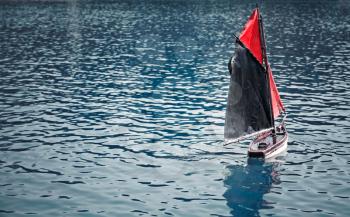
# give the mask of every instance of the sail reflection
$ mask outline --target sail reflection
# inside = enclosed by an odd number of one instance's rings
[[[278,162],[270,163],[265,163],[264,160],[256,159],[249,159],[246,166],[242,165],[232,165],[228,167],[230,174],[225,178],[224,183],[227,189],[223,196],[227,199],[227,204],[231,209],[231,214],[234,216],[260,216],[259,211],[261,209],[268,208],[269,206],[268,202],[264,200],[264,194],[268,193],[272,186],[280,183],[279,176],[276,170],[278,166]]]

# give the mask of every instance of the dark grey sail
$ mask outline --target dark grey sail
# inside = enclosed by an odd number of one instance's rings
[[[267,78],[267,74],[264,68],[245,46],[237,39],[236,46],[235,55],[229,64],[229,69],[231,77],[226,110],[224,135],[226,139],[231,139],[272,127],[271,118],[271,113],[269,87]]]

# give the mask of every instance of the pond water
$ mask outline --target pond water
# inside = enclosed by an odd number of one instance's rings
[[[240,31],[255,5],[256,1],[167,1],[163,0],[137,1],[129,0],[111,1],[0,1],[0,216],[262,216],[350,216],[350,145],[350,6],[349,1],[264,1],[261,6],[267,38],[268,55],[282,99],[288,112],[287,128],[290,135],[287,154],[272,162],[247,159],[247,143],[223,147],[224,118],[229,79],[227,63],[234,50],[233,34]]]

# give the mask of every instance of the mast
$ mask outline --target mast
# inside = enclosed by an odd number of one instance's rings
[[[267,58],[266,49],[265,34],[264,34],[262,17],[260,14],[259,8],[257,6],[258,14],[259,28],[261,43],[261,47],[263,59],[263,61],[265,65],[266,74],[266,78],[268,86],[269,103],[271,114],[270,112],[272,126],[273,130],[272,128],[273,137],[275,138],[275,132],[274,113],[272,103],[271,89],[270,84],[269,66]]]

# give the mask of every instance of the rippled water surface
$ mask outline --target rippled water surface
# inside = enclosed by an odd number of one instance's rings
[[[350,1],[266,1],[262,6],[270,60],[280,92],[289,115],[287,125],[290,135],[287,155],[275,162],[247,161],[247,143],[223,147],[224,117],[229,80],[227,62],[234,50],[233,33],[239,32],[256,2],[236,1],[126,1],[0,1],[0,216],[277,216],[350,216],[350,146],[350,33]]]

